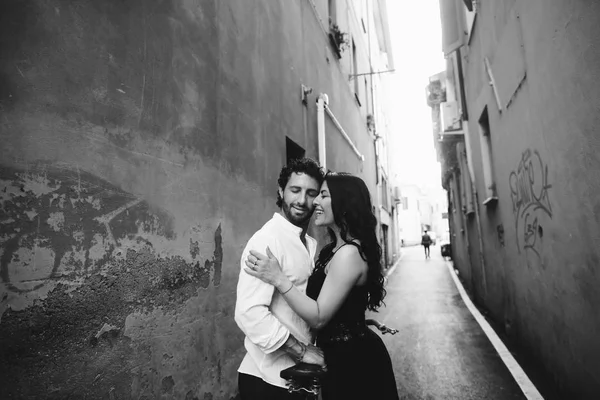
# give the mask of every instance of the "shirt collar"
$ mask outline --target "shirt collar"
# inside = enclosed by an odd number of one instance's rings
[[[279,213],[275,211],[273,219],[280,227],[295,233],[296,233],[299,237],[303,230],[302,226],[301,228],[293,224],[284,217]]]

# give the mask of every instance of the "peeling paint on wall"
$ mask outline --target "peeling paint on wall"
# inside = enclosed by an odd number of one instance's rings
[[[9,292],[8,299],[0,304],[0,316],[8,306],[17,311],[31,305],[35,299],[43,299],[51,289],[60,283],[69,286],[79,286],[82,278],[102,271],[109,259],[123,254],[123,249],[148,242],[147,237],[152,235],[173,240],[172,219],[165,211],[151,210],[147,203],[88,173],[76,169],[38,164],[27,171],[6,168],[0,169],[0,194],[0,218],[4,235],[0,239],[3,251],[0,261],[0,278],[3,284],[1,289]]]
[[[199,291],[220,285],[223,257],[221,225],[214,229],[211,257],[202,259],[199,243],[189,246],[190,257],[162,256],[152,244],[156,237],[172,241],[176,236],[168,213],[153,208],[147,203],[90,174],[64,167],[38,165],[25,172],[9,168],[0,168],[2,203],[0,218],[4,234],[1,238],[0,294],[2,317],[0,324],[1,360],[0,375],[13,384],[0,387],[0,398],[32,397],[50,390],[50,398],[64,398],[69,392],[95,399],[101,392],[117,398],[155,398],[159,392],[183,398],[186,393],[195,393],[202,388],[181,387],[182,383],[192,381],[192,377],[181,378],[182,373],[212,374],[206,382],[218,382],[220,372],[205,366],[178,372],[180,362],[197,362],[218,350],[220,337],[214,312],[205,313],[198,309]],[[200,334],[205,340],[198,352],[190,353],[193,343],[183,344],[195,338]],[[169,376],[156,376],[156,370],[173,369]],[[221,359],[206,360],[207,365],[220,365]],[[158,360],[154,352],[161,347],[166,348]],[[171,359],[171,368],[165,363]]]

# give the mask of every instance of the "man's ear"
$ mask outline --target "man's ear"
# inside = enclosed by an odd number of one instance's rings
[[[280,186],[278,189],[278,193],[281,199],[283,200],[283,190]]]

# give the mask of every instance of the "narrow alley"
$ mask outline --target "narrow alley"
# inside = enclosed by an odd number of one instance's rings
[[[491,399],[527,399],[486,335],[465,304],[453,280],[446,261],[441,256],[439,246],[432,246],[431,259],[426,260],[421,246],[403,248],[404,256],[388,276],[386,307],[371,316],[400,331],[396,335],[383,337],[392,357],[400,398],[404,400],[437,399]]]
[[[367,314],[399,332],[382,336],[391,356],[400,399],[407,400],[598,400],[600,394],[600,95],[600,0],[252,0],[242,1],[4,0],[0,2],[0,378],[0,400],[47,399],[265,400],[262,390],[287,396],[281,371],[299,362],[327,363],[344,386],[360,382],[394,391],[387,357],[363,345],[348,328],[362,329],[363,310],[377,309],[381,299],[381,271],[387,271],[385,307]],[[306,293],[311,271],[345,241],[354,241],[368,267],[364,285],[353,269],[322,277],[308,300],[295,292]],[[243,254],[280,216],[256,251],[280,249],[279,260],[289,282],[280,287],[246,285],[246,268],[273,265]],[[350,347],[325,355],[311,346],[329,342]],[[360,287],[360,300],[338,296],[353,290]],[[432,243],[430,259],[426,259],[421,243]],[[442,258],[441,245],[452,255],[453,261]],[[347,369],[365,379],[348,379]],[[385,373],[370,367],[383,365]]]

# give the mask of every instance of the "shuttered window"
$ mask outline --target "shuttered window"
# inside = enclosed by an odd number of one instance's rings
[[[447,55],[456,50],[464,44],[465,38],[465,26],[462,0],[439,0],[442,31],[442,49],[445,55]]]
[[[461,142],[456,145],[457,157],[459,162],[460,168],[460,176],[461,180],[460,184],[461,190],[461,200],[464,214],[468,214],[474,212],[474,201],[472,191],[472,184],[468,168],[468,163],[467,159],[465,143]]]
[[[489,119],[487,107],[486,106],[479,120],[480,139],[482,166],[484,178],[486,199],[483,203],[485,205],[493,205],[497,200],[496,185],[494,179],[494,175],[492,159],[492,146]]]

